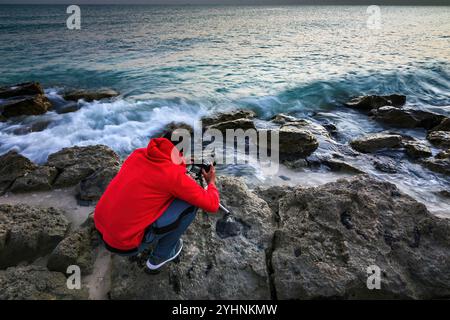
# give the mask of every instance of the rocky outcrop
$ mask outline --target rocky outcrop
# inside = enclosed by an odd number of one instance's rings
[[[392,95],[380,96],[376,95],[362,96],[357,97],[352,99],[348,102],[344,104],[349,107],[361,110],[369,111],[373,109],[377,109],[384,106],[390,106],[399,107],[403,106],[406,102],[406,96],[397,94],[390,94]]]
[[[382,149],[399,147],[402,141],[402,136],[394,134],[384,133],[374,133],[376,134],[371,134],[361,137],[350,142],[351,147],[360,152],[367,153],[375,152]]]
[[[450,118],[444,118],[441,122],[441,123],[431,129],[431,131],[450,131]]]
[[[17,178],[11,186],[10,191],[14,193],[46,190],[50,190],[52,188],[52,184],[56,177],[58,173],[57,169],[54,167],[44,166],[40,166],[32,171],[26,173],[22,176]]]
[[[36,82],[30,82],[26,83],[22,83],[11,87],[1,87],[0,90],[0,99],[8,99],[13,97],[24,96],[39,95],[43,95],[44,91],[40,83]]]
[[[69,223],[65,217],[63,211],[52,208],[43,208],[33,207],[26,205],[0,205],[0,268],[4,268],[9,266],[13,266],[20,262],[25,261],[31,262],[34,259],[51,252],[64,237],[69,227]]]
[[[436,172],[448,175],[450,175],[450,149],[445,150],[447,151],[442,151],[435,156],[434,158],[430,158],[423,161],[424,165],[429,169]]]
[[[95,228],[92,215],[77,230],[73,231],[57,245],[50,255],[48,260],[47,267],[50,270],[65,273],[69,265],[76,265],[80,267],[82,275],[87,275],[92,273],[95,259],[95,249],[98,245],[100,240],[98,233]]]
[[[342,180],[315,188],[298,188],[280,200],[280,228],[275,234],[272,257],[273,279],[278,299],[353,298],[428,298],[448,297],[450,293],[450,251],[450,221],[432,216],[422,204],[403,194],[392,184],[377,181],[368,177],[360,177],[350,180]],[[366,284],[368,275],[365,270],[373,264],[381,269],[381,290],[368,290]]]
[[[177,264],[169,264],[157,275],[147,276],[137,264],[132,264],[125,258],[114,256],[111,280],[111,290],[110,295],[112,299],[267,299],[271,297],[270,273],[267,267],[268,255],[272,241],[273,217],[267,203],[248,190],[244,183],[239,179],[228,177],[220,177],[218,184],[224,204],[231,209],[236,220],[236,227],[239,231],[235,236],[223,238],[219,237],[215,225],[222,213],[211,215],[198,213],[197,218],[184,237],[184,248],[181,255],[181,261]]]
[[[403,141],[403,146],[405,149],[406,154],[412,158],[423,158],[430,157],[432,154],[431,150],[428,146],[423,143],[416,140],[410,140],[408,141]]]
[[[8,118],[24,115],[38,115],[46,113],[49,108],[51,108],[51,104],[49,100],[43,95],[36,95],[34,96],[28,96],[10,99],[5,102],[0,106],[3,111],[1,113],[3,117]]]
[[[31,266],[12,267],[5,270],[0,270],[0,300],[59,300],[88,299],[88,292],[86,288],[70,290],[67,286],[67,280],[64,274],[59,272],[54,272],[48,271],[45,267],[30,265]]]
[[[250,119],[240,118],[242,119],[239,119],[227,121],[216,123],[209,126],[208,125],[208,129],[216,129],[224,133],[226,133],[226,129],[231,129],[235,130],[240,129],[244,130],[251,129],[256,129],[253,121]]]
[[[371,114],[375,120],[379,121],[394,127],[405,128],[414,128],[419,127],[424,128],[428,130],[440,124],[445,118],[444,116],[430,112],[421,110],[416,110],[412,108],[400,108],[389,106],[384,106],[377,109],[374,109]]]
[[[78,188],[78,199],[85,201],[94,201],[99,199],[102,195],[111,181],[115,176],[118,172],[120,168],[119,166],[113,166],[111,167],[101,168],[86,178],[80,181]]]
[[[28,83],[24,83],[9,87],[0,88],[0,99],[5,100],[0,103],[0,113],[2,118],[6,120],[8,118],[24,115],[39,115],[44,113],[53,106],[45,95],[43,90],[40,84],[36,82],[30,82]]]
[[[81,99],[87,102],[91,102],[95,100],[99,100],[112,98],[117,96],[120,94],[116,91],[111,89],[104,89],[95,91],[85,90],[75,90],[67,92],[63,95],[64,100],[76,101],[81,100]]]
[[[111,168],[120,165],[120,160],[118,155],[108,147],[103,145],[95,145],[93,146],[79,147],[77,146],[63,149],[50,155],[46,165],[54,167],[58,169],[59,173],[54,183],[54,187],[63,187],[75,185],[98,170],[106,168]]]
[[[201,119],[203,128],[204,127],[208,127],[212,125],[216,125],[220,123],[233,121],[241,119],[253,119],[256,115],[255,111],[249,110],[239,109],[241,110],[228,111],[230,112],[217,113],[210,116],[206,116]]]
[[[21,155],[14,151],[11,151],[1,156],[0,157],[0,195],[6,191],[14,182],[18,178],[23,176],[32,171],[38,167],[27,158]]]
[[[450,132],[448,131],[431,131],[427,136],[427,140],[431,142],[434,145],[443,148],[450,148]]]
[[[316,137],[308,130],[299,128],[298,126],[286,124],[279,129],[260,129],[260,134],[264,131],[266,131],[267,137],[267,148],[272,152],[278,152],[280,161],[289,161],[296,160],[300,158],[305,158],[312,154],[318,147],[319,143]],[[279,143],[272,148],[271,138],[272,130],[275,130],[278,135]]]

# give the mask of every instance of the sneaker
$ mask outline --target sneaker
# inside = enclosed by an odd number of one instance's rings
[[[173,260],[177,258],[181,251],[183,246],[183,242],[181,238],[172,252],[173,253],[169,258],[165,259],[163,259],[150,255],[146,263],[148,269],[152,270],[156,270],[158,269],[168,262]]]

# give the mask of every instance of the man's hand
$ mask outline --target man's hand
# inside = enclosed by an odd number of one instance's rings
[[[210,168],[209,172],[206,172],[203,168],[202,170],[202,174],[204,178],[205,179],[207,184],[213,183],[214,184],[215,184],[216,178],[215,169],[214,165],[211,165]]]

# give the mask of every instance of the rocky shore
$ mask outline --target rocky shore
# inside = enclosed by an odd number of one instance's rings
[[[110,254],[101,246],[90,215],[86,214],[81,225],[71,221],[73,207],[34,205],[28,200],[70,189],[78,204],[92,213],[96,202],[121,166],[121,157],[107,146],[100,145],[65,148],[50,155],[44,164],[36,164],[13,150],[0,156],[0,289],[0,299],[313,299],[407,299],[450,298],[450,220],[432,215],[426,206],[404,193],[395,185],[376,178],[358,163],[368,164],[380,172],[393,174],[402,169],[384,151],[404,153],[411,163],[446,177],[450,174],[450,118],[406,106],[406,97],[394,94],[389,96],[368,96],[355,98],[341,107],[358,110],[372,120],[391,126],[388,130],[354,138],[350,143],[340,143],[336,137],[339,133],[331,123],[318,123],[280,113],[269,120],[270,128],[259,128],[256,113],[250,110],[239,110],[216,114],[202,118],[204,128],[278,130],[280,135],[280,161],[293,170],[322,167],[332,172],[346,172],[350,177],[314,187],[298,185],[252,186],[240,178],[222,175],[217,179],[222,202],[232,210],[237,222],[237,234],[219,235],[215,224],[222,214],[212,215],[201,212],[184,238],[185,245],[180,262],[170,264],[158,275],[149,275],[144,272],[143,260],[132,262],[125,258]],[[0,89],[0,110],[3,120],[45,113],[55,107],[49,104],[39,83],[31,83]],[[78,110],[73,104],[80,99],[111,99],[119,93],[108,90],[84,93],[78,91],[66,94],[66,100],[73,100],[70,113]],[[81,290],[69,290],[66,285],[66,270],[69,265],[79,265],[83,284]],[[381,269],[381,290],[367,290],[367,267],[374,265]],[[422,140],[397,132],[395,128],[420,128],[426,131],[426,139]],[[189,128],[188,124],[172,123],[167,126]],[[24,200],[11,202],[12,197]]]

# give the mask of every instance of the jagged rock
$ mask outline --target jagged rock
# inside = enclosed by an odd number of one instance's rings
[[[82,90],[76,90],[65,93],[63,97],[65,100],[76,101],[82,99],[88,102],[94,101],[95,100],[99,100],[111,98],[118,96],[120,94],[116,91],[111,89],[104,89],[96,91]]]
[[[433,158],[427,159],[423,161],[423,164],[428,168],[433,171],[444,174],[449,175],[450,175],[450,149],[443,151],[439,153]]]
[[[21,177],[17,178],[12,185],[10,189],[14,193],[34,191],[43,190],[49,190],[52,188],[52,184],[58,172],[55,167],[41,166],[34,170],[26,173]]]
[[[0,300],[59,300],[88,299],[89,294],[87,288],[75,289],[72,290],[67,288],[67,279],[63,273],[47,271],[46,267],[31,265],[29,266],[13,267],[0,271],[0,296]]]
[[[54,208],[46,208],[32,207],[24,204],[14,205],[6,205],[4,204],[0,206],[0,268],[4,268],[9,266],[13,266],[20,262],[25,261],[29,262],[52,251],[55,247],[64,237],[69,227],[69,223],[65,217],[62,211]]]
[[[400,108],[389,106],[384,106],[372,111],[371,114],[376,120],[395,127],[406,128],[414,128],[419,127],[427,129],[431,129],[441,123],[441,122],[445,117],[441,115],[426,111],[420,110],[415,110],[411,108]]]
[[[414,140],[410,141],[404,141],[403,144],[405,151],[407,155],[413,158],[419,158],[430,157],[432,154],[431,150],[429,147],[422,143]]]
[[[37,166],[27,158],[21,155],[14,151],[11,151],[1,156],[0,157],[0,194],[4,193],[12,184],[16,179],[36,169]]]
[[[16,135],[24,135],[28,134],[32,132],[39,132],[44,130],[51,124],[51,120],[42,120],[40,121],[34,122],[27,124],[23,124],[19,127],[12,130],[12,133]]]
[[[272,211],[276,216],[276,220],[279,220],[278,214],[279,210],[279,200],[285,196],[288,193],[293,191],[295,187],[288,186],[282,185],[284,186],[259,186],[255,188],[254,193],[262,199],[267,203]]]
[[[73,231],[59,243],[50,255],[47,265],[48,269],[53,271],[66,272],[68,266],[73,265],[79,266],[83,275],[87,275],[92,273],[95,259],[95,249],[98,245],[100,240],[98,233],[95,228],[92,215],[77,230]]]
[[[429,141],[434,145],[444,148],[450,148],[450,132],[446,131],[431,131],[427,136],[428,141]]]
[[[77,146],[63,149],[50,155],[46,165],[56,167],[60,172],[54,183],[54,187],[63,187],[77,184],[78,183],[92,174],[99,169],[118,166],[120,162],[119,156],[112,150],[108,147],[103,145],[95,145],[93,146],[79,147]]]
[[[240,119],[253,119],[256,115],[255,111],[250,110],[246,110],[240,109],[241,110],[236,110],[227,112],[212,114],[214,115],[204,117],[201,119],[203,127],[206,127],[224,122],[228,122]]]
[[[388,148],[394,148],[400,146],[402,140],[402,136],[394,134],[382,133],[377,133],[375,134],[371,134],[361,137],[350,142],[351,147],[358,151],[365,153],[375,152],[381,149]]]
[[[316,154],[306,159],[307,161],[306,166],[314,168],[325,166],[334,172],[344,172],[358,174],[364,173],[365,172],[344,160],[334,158],[328,154]],[[298,163],[296,164],[290,164],[293,169]]]
[[[157,275],[148,276],[138,265],[129,263],[128,259],[117,256],[113,257],[110,295],[112,299],[267,299],[271,298],[269,276],[266,264],[266,252],[270,248],[272,231],[274,227],[272,213],[266,202],[250,192],[242,180],[230,177],[219,177],[217,185],[220,190],[222,203],[233,211],[233,215],[240,226],[240,231],[237,236],[224,238],[218,236],[215,226],[216,221],[221,217],[222,213],[206,215],[200,212],[184,238],[184,248],[181,254],[181,261],[177,264],[170,263]]]
[[[450,118],[445,117],[441,122],[441,123],[437,125],[438,126],[432,128],[431,131],[450,131]]]
[[[327,139],[331,139],[331,138],[328,131],[325,127],[321,125],[305,119],[297,119],[297,120],[289,122],[281,126],[281,128],[286,127],[295,127],[301,129],[307,130],[316,136],[316,138],[320,137],[321,136]]]
[[[278,299],[357,298],[355,299],[376,298],[388,299],[393,298],[442,298],[450,296],[450,221],[438,218],[429,213],[424,205],[401,193],[394,185],[378,181],[366,176],[361,176],[348,180],[341,180],[314,188],[298,188],[280,200],[280,209],[281,225],[275,236],[272,258],[274,288]],[[367,267],[377,265],[381,270],[381,290],[369,290],[366,285],[368,277]]]
[[[352,99],[344,105],[349,107],[361,110],[365,110],[368,111],[373,109],[377,109],[384,106],[389,106],[400,107],[404,105],[406,101],[406,96],[397,94],[391,94],[393,95],[381,96],[373,95],[356,97]]]
[[[2,117],[9,118],[24,115],[38,115],[46,113],[48,109],[52,106],[48,98],[41,94],[31,96],[25,96],[18,98],[7,100],[2,104]]]
[[[0,99],[6,99],[14,97],[22,96],[37,95],[41,94],[42,96],[44,93],[44,91],[41,85],[37,82],[29,82],[27,83],[23,83],[15,85],[16,86],[6,87],[0,88]]]
[[[113,179],[120,169],[119,166],[113,166],[99,169],[91,175],[81,181],[78,186],[78,199],[86,201],[94,201],[100,199],[100,198],[106,189],[112,179]]]

